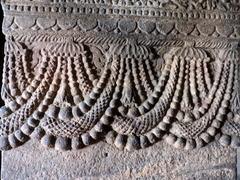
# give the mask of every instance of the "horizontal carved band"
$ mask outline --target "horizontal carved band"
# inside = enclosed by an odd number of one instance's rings
[[[234,25],[230,23],[231,24],[220,24],[214,25],[210,22],[206,23],[185,23],[174,21],[169,22],[158,20],[152,21],[148,19],[142,20],[124,19],[114,18],[116,19],[102,18],[97,19],[93,16],[92,18],[83,16],[83,17],[75,19],[71,18],[66,20],[62,18],[54,19],[56,18],[37,18],[25,16],[15,17],[11,16],[7,16],[4,21],[3,26],[4,33],[8,35],[12,32],[20,32],[23,30],[30,32],[48,31],[48,33],[56,34],[56,32],[73,30],[75,34],[85,32],[109,33],[117,35],[125,34],[130,35],[136,35],[140,36],[144,35],[153,36],[159,36],[162,38],[165,36],[183,38],[187,36],[190,37],[196,37],[214,39],[223,38],[240,39],[240,27],[238,24]]]
[[[115,144],[120,149],[142,148],[163,139],[177,147],[188,148],[200,147],[210,142],[219,132],[236,135],[232,129],[238,124],[231,125],[234,121],[238,121],[238,116],[233,115],[229,106],[232,101],[238,101],[238,95],[232,95],[237,85],[238,59],[238,52],[234,50],[220,50],[214,53],[187,44],[183,47],[177,47],[170,50],[162,49],[154,50],[149,47],[128,42],[123,44],[113,44],[105,48],[92,45],[86,45],[69,40],[61,43],[49,43],[45,48],[41,48],[32,52],[16,42],[9,40],[6,44],[6,50],[2,93],[2,97],[7,104],[1,108],[1,141],[3,149],[15,147],[27,140],[29,136],[39,138],[43,144],[61,149],[73,149],[88,145],[106,136],[107,142]]]

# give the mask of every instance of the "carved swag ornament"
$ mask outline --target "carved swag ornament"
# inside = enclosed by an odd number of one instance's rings
[[[21,145],[30,139],[37,139],[45,146],[61,150],[79,149],[102,140],[119,148],[129,150],[144,148],[157,142],[163,140],[177,148],[190,149],[199,148],[215,140],[219,141],[222,145],[228,145],[234,147],[240,146],[240,89],[239,85],[240,71],[239,57],[240,21],[240,0],[235,0],[6,0],[1,3],[4,10],[3,32],[6,36],[3,76],[1,96],[6,103],[0,110],[0,150],[8,150]]]

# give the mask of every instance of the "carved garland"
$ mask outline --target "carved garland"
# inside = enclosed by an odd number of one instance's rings
[[[168,0],[155,10],[160,12],[158,17],[169,18],[169,22],[160,21],[153,19],[134,19],[135,15],[128,14],[129,17],[110,19],[106,16],[101,16],[93,22],[94,17],[86,18],[78,12],[72,12],[73,16],[72,20],[62,22],[57,15],[69,13],[67,9],[93,5],[87,2],[64,1],[62,6],[66,11],[54,8],[59,2],[54,0],[46,4],[46,8],[34,8],[44,6],[38,1],[31,3],[23,1],[22,5],[6,0],[3,5],[6,17],[3,26],[6,37],[3,76],[1,96],[5,103],[0,109],[0,150],[7,150],[17,147],[32,138],[40,141],[43,145],[60,150],[66,150],[79,149],[102,140],[122,150],[129,150],[145,148],[159,141],[163,140],[177,148],[182,148],[188,150],[205,146],[214,140],[218,140],[221,144],[236,147],[240,147],[240,119],[239,112],[240,108],[239,75],[239,24],[235,21],[240,17],[238,1],[234,4],[204,0],[200,3],[194,2],[185,4],[175,0]],[[48,10],[55,19],[46,19],[42,14]],[[203,18],[200,24],[196,23],[196,18]],[[138,1],[146,10],[150,5],[143,6],[142,1]],[[29,18],[25,18],[28,11],[30,12]],[[118,8],[126,7],[120,4]],[[175,7],[176,12],[170,7]],[[21,16],[21,11],[26,14]],[[212,10],[212,13],[204,10]],[[105,6],[110,11],[110,7]]]
[[[157,58],[150,47],[130,42],[122,44],[111,44],[108,51],[103,52],[104,64],[100,73],[96,73],[97,69],[90,50],[91,45],[87,45],[73,41],[50,43],[44,48],[40,50],[39,62],[33,75],[27,50],[19,43],[9,40],[5,44],[5,58],[2,97],[7,104],[1,108],[1,149],[6,150],[18,146],[28,140],[30,137],[40,139],[42,144],[64,150],[77,149],[91,144],[101,139],[105,138],[108,143],[113,144],[118,148],[127,150],[144,148],[162,139],[178,148],[192,149],[200,147],[212,141],[217,134],[221,134],[220,142],[227,145],[238,146],[239,139],[238,134],[239,116],[233,114],[230,108],[231,101],[239,96],[233,94],[238,78],[238,51],[233,49],[224,50],[215,58],[215,65],[211,65],[211,57],[206,50],[188,45],[173,48],[164,55],[162,68],[153,65],[153,61]]]

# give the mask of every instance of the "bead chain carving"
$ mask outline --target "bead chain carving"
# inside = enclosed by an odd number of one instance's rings
[[[30,139],[37,139],[45,146],[61,150],[76,150],[100,141],[104,141],[122,150],[131,150],[145,148],[163,140],[177,148],[188,150],[203,147],[216,139],[223,145],[234,147],[240,147],[240,125],[239,48],[240,26],[238,20],[240,16],[240,3],[236,0],[227,2],[206,0],[200,1],[180,1],[176,0],[158,1],[104,1],[53,0],[48,2],[37,0],[33,2],[23,1],[19,4],[9,0],[4,0],[2,4],[5,14],[3,28],[6,38],[1,96],[5,103],[0,109],[0,150],[7,150],[20,146]],[[46,18],[44,13],[49,13],[52,18]],[[112,15],[111,19],[104,15]],[[99,8],[98,4],[105,5]],[[197,19],[202,19],[198,24]]]

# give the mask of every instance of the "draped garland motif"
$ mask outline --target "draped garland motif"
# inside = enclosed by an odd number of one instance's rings
[[[19,146],[31,138],[39,139],[43,145],[62,150],[79,149],[103,139],[119,148],[128,150],[144,148],[162,139],[178,148],[190,149],[202,147],[212,141],[219,134],[219,140],[222,145],[240,146],[240,128],[238,112],[239,103],[238,80],[239,70],[237,50],[221,50],[218,56],[214,58],[215,68],[211,68],[212,59],[206,50],[188,45],[181,47],[172,47],[164,56],[163,70],[155,68],[153,61],[159,61],[151,48],[131,42],[124,44],[112,44],[104,55],[105,62],[100,74],[96,74],[96,68],[91,53],[87,45],[75,42],[71,39],[63,42],[50,43],[40,51],[40,60],[37,66],[37,70],[34,74],[31,64],[31,58],[26,49],[19,43],[9,39],[5,45],[5,55],[1,96],[6,105],[0,109],[0,146],[3,151]]]

